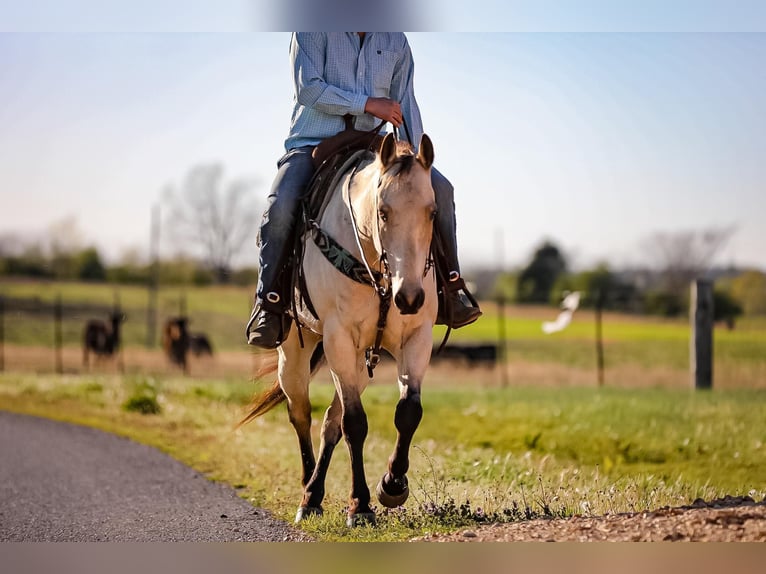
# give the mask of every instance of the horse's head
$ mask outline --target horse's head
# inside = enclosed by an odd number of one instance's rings
[[[429,137],[423,134],[418,153],[414,154],[410,147],[395,140],[393,134],[388,134],[383,141],[379,152],[380,174],[377,196],[377,229],[376,246],[379,252],[385,254],[392,278],[392,292],[395,304],[402,314],[416,314],[426,301],[423,283],[429,257],[435,216],[437,209],[434,191],[431,184],[431,168],[434,157],[433,145]]]

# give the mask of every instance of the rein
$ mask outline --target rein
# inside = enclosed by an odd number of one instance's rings
[[[373,371],[380,361],[380,353],[383,335],[392,298],[391,279],[386,250],[382,248],[379,260],[383,271],[378,273],[379,279],[372,282],[371,285],[380,299],[378,320],[376,326],[376,337],[373,346],[365,349],[365,359],[369,378],[373,377]],[[373,272],[369,265],[365,256],[353,206],[351,200],[349,184],[356,170],[356,166],[354,170],[346,181],[345,187],[347,199],[347,207],[351,216],[355,241],[359,250],[364,265],[370,277],[374,277]]]

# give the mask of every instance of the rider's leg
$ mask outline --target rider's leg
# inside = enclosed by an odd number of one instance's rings
[[[268,198],[269,206],[264,214],[260,229],[260,268],[254,308],[246,330],[249,344],[266,348],[275,348],[286,338],[290,320],[286,315],[289,303],[288,298],[284,293],[289,276],[288,264],[294,242],[294,237],[301,208],[301,200],[314,170],[311,155],[312,146],[289,150],[278,162],[278,172]]]
[[[432,167],[432,185],[434,189],[438,208],[436,223],[444,252],[447,268],[443,270],[448,279],[447,294],[451,302],[452,312],[450,318],[440,304],[439,314],[437,318],[437,324],[449,324],[453,328],[458,328],[472,323],[482,314],[478,306],[473,304],[467,297],[461,295],[461,291],[467,291],[460,274],[456,233],[456,224],[454,198],[454,189],[450,182],[436,169]]]

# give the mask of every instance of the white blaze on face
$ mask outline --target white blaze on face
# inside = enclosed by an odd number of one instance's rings
[[[431,184],[431,168],[434,156],[432,143],[426,134],[422,136],[419,154],[413,156],[411,149],[403,149],[389,133],[381,145],[379,155],[382,176],[378,190],[378,242],[386,255],[392,278],[392,288],[395,304],[403,314],[416,314],[424,302],[423,278],[429,253],[436,207],[434,191]]]

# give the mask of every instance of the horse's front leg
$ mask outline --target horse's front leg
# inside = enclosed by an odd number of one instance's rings
[[[374,523],[375,517],[370,505],[370,492],[366,482],[363,457],[363,448],[368,432],[367,417],[362,404],[361,395],[367,384],[367,380],[363,358],[358,353],[352,337],[343,329],[329,329],[325,328],[325,349],[327,359],[335,385],[341,408],[341,430],[349,450],[352,475],[352,486],[349,503],[347,525],[352,526],[368,523]]]
[[[376,494],[381,504],[389,508],[400,506],[406,501],[409,495],[408,483],[406,474],[409,468],[409,451],[414,434],[422,418],[423,411],[421,401],[421,386],[424,375],[429,363],[432,346],[431,326],[415,332],[403,346],[398,357],[398,380],[400,391],[400,397],[395,410],[394,423],[398,432],[396,444],[388,462],[388,471],[377,485]]]

